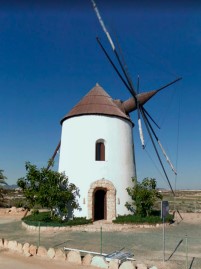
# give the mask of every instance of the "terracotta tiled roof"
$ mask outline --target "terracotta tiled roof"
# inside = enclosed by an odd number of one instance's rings
[[[84,115],[103,115],[114,116],[126,119],[130,121],[131,121],[130,117],[124,111],[124,109],[120,100],[113,100],[100,85],[96,84],[96,86],[85,96],[83,98],[78,104],[74,106],[72,110],[67,114],[64,117],[61,121],[61,124],[67,119],[72,117]]]

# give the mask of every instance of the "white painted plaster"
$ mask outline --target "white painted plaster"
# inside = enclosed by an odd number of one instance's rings
[[[131,177],[135,176],[135,169],[133,147],[132,125],[129,121],[120,118],[101,115],[81,115],[83,116],[69,118],[62,123],[62,129],[59,168],[59,172],[64,172],[69,177],[69,181],[75,184],[80,190],[80,195],[79,203],[82,208],[81,212],[75,211],[74,216],[87,216],[88,213],[87,202],[88,191],[91,183],[101,179],[105,179],[111,181],[114,185],[116,189],[116,211],[117,215],[127,214],[128,212],[125,207],[125,204],[129,199],[126,188],[131,185]],[[102,138],[105,142],[105,161],[95,161],[95,149],[96,141]]]

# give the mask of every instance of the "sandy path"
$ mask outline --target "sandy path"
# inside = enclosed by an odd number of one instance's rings
[[[56,269],[85,269],[92,269],[96,267],[91,266],[87,266],[71,264],[66,261],[53,261],[48,259],[37,257],[28,257],[28,258],[21,255],[6,251],[1,250],[0,253],[0,268],[3,269],[14,269],[18,268],[23,269]]]
[[[182,213],[183,220],[182,221],[177,213],[175,216],[176,223],[170,227],[167,227],[166,232],[167,237],[166,248],[166,256],[174,253],[172,258],[164,264],[161,262],[162,256],[158,238],[161,238],[161,229],[153,229],[149,230],[143,229],[138,229],[133,232],[118,233],[105,233],[105,235],[117,246],[125,246],[127,241],[129,248],[133,249],[134,253],[138,260],[144,263],[155,265],[159,268],[177,269],[186,268],[185,253],[185,241],[181,244],[176,252],[173,252],[178,243],[181,238],[185,238],[185,235],[188,234],[189,247],[188,268],[200,269],[201,267],[200,249],[201,243],[200,239],[201,237],[200,227],[201,221],[201,213]],[[51,260],[34,256],[28,258],[12,252],[8,252],[4,250],[0,250],[0,269],[17,269],[15,268],[25,269],[91,269],[96,267],[88,266],[82,266],[71,264],[65,261],[61,261]],[[96,235],[99,233],[87,233],[77,232],[72,234],[56,233],[51,237],[43,234],[42,240],[47,243],[47,248],[50,240],[53,245],[68,239],[72,240],[73,247],[77,248],[79,246],[75,243],[79,241],[83,249],[85,249],[87,243],[92,247],[96,246],[99,239]],[[9,227],[8,229],[17,228],[11,222],[18,222],[21,218],[23,214],[7,214],[0,209],[0,224],[3,223],[2,228]],[[35,242],[35,237],[31,238],[32,234],[26,233],[26,240],[30,239]],[[110,242],[104,236],[104,247],[110,246]],[[2,233],[7,239],[7,230],[3,228]],[[17,236],[23,235],[24,231],[20,228],[19,234]],[[13,237],[16,237],[15,232]],[[10,235],[10,229],[9,231],[9,237]]]

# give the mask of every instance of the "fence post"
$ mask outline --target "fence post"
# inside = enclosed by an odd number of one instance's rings
[[[163,262],[165,262],[165,219],[163,215]]]
[[[185,238],[186,252],[186,269],[188,269],[188,238],[186,234]]]
[[[40,220],[38,223],[38,249],[40,245]]]
[[[102,255],[102,225],[100,228],[100,252]]]

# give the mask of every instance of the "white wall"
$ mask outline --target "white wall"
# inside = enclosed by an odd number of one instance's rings
[[[65,172],[68,177],[70,182],[74,183],[78,188],[79,186],[81,196],[79,200],[79,203],[82,208],[82,212],[75,212],[75,216],[87,216],[88,213],[87,204],[88,191],[92,182],[103,178],[112,182],[117,190],[116,197],[120,199],[120,204],[116,205],[117,214],[126,214],[128,213],[124,205],[129,199],[126,189],[131,183],[131,177],[135,176],[135,171],[133,151],[132,125],[129,121],[115,117],[102,116],[96,115],[85,115],[77,117],[69,118],[63,122],[62,129],[60,154],[59,167],[59,172]],[[98,139],[105,139],[105,161],[95,161],[95,144]],[[83,199],[85,199],[86,204],[83,204]]]

